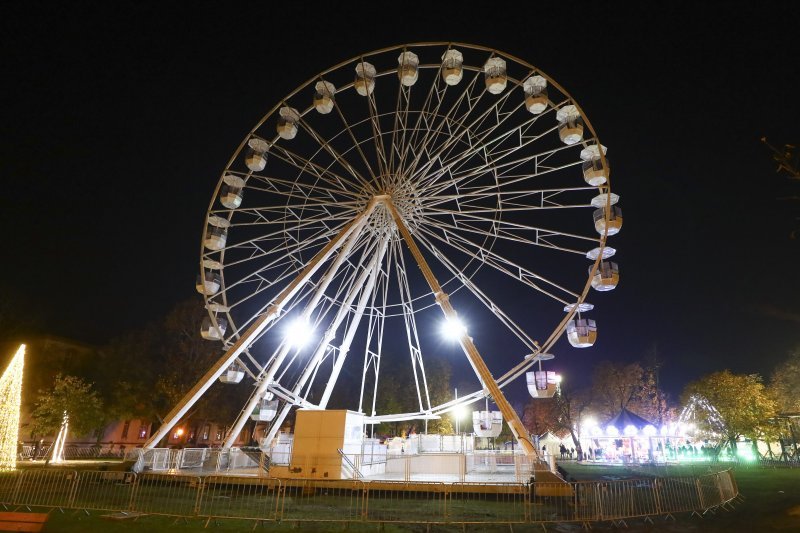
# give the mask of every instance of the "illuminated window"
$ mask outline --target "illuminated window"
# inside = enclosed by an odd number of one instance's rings
[[[210,424],[206,424],[203,430],[202,435],[202,440],[206,441],[209,439],[211,427]]]
[[[216,433],[215,440],[219,441],[223,439],[224,433],[224,429],[218,427],[216,431]]]
[[[121,435],[122,440],[123,439],[127,439],[130,426],[130,421],[126,420],[124,423]]]
[[[147,436],[148,430],[148,426],[143,424],[140,427],[138,434],[138,438],[141,439],[145,439]]]

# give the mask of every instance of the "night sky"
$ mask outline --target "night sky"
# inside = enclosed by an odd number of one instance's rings
[[[578,351],[560,345],[558,369],[579,383],[598,360],[639,361],[656,342],[666,388],[676,394],[688,380],[718,369],[768,374],[800,340],[800,241],[788,238],[800,215],[800,203],[780,198],[800,194],[800,184],[777,174],[769,152],[758,140],[765,134],[774,145],[800,142],[800,68],[797,33],[800,7],[728,5],[718,11],[692,3],[652,9],[650,4],[592,5],[482,3],[479,11],[463,3],[343,3],[296,2],[290,6],[191,3],[179,9],[165,3],[76,6],[21,2],[0,7],[3,66],[0,160],[3,243],[0,294],[40,331],[97,344],[163,316],[176,302],[193,296],[204,216],[221,170],[246,133],[277,101],[318,72],[360,53],[400,43],[453,40],[493,47],[536,65],[567,89],[588,114],[613,163],[613,187],[625,212],[625,227],[612,243],[620,252],[621,284],[597,311],[600,339],[593,349]]]

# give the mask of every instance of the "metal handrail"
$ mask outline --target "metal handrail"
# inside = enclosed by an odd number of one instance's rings
[[[359,479],[364,478],[362,474],[356,466],[343,451],[342,449],[337,449],[339,455],[343,458],[346,463],[352,470],[354,475],[354,479]]]

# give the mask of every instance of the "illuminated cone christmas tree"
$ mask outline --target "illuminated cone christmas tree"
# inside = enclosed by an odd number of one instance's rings
[[[17,451],[21,398],[22,380],[24,361],[25,347],[23,343],[19,348],[16,354],[0,378],[0,471],[13,470],[16,466]]]

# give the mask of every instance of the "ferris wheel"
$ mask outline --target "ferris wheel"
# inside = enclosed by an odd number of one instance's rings
[[[547,352],[564,332],[573,347],[591,347],[597,336],[596,322],[585,315],[594,307],[585,300],[591,288],[604,292],[618,285],[619,270],[606,239],[620,230],[623,215],[610,188],[607,154],[582,109],[554,80],[524,61],[489,48],[459,43],[421,43],[381,49],[340,63],[307,81],[272,108],[245,137],[222,173],[208,209],[197,284],[209,313],[201,328],[204,338],[221,343],[224,355],[167,418],[162,431],[167,432],[214,381],[253,383],[252,395],[229,432],[226,446],[230,446],[248,419],[270,421],[273,437],[292,407],[325,409],[346,373],[349,408],[366,414],[370,422],[436,418],[460,406],[491,396],[519,438],[524,431],[500,389],[552,356]],[[475,388],[455,400],[437,401],[431,395],[425,363],[452,354],[467,360],[475,375]],[[381,372],[386,358],[399,358],[407,365],[414,408],[406,412],[381,412],[380,381],[396,379]],[[553,389],[547,372],[533,380],[532,393]],[[441,343],[442,327],[455,335],[454,346]]]

